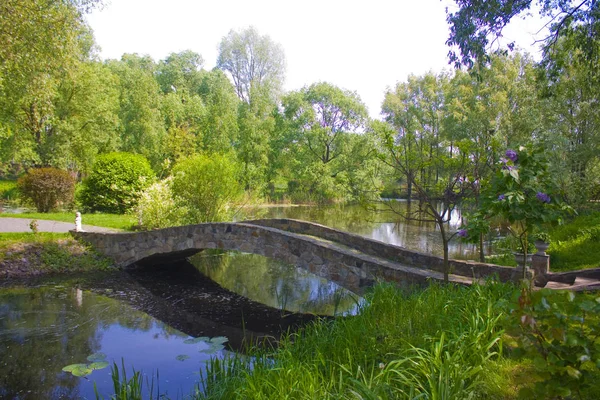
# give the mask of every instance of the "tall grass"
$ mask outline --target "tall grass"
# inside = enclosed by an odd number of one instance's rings
[[[216,361],[208,365],[204,378],[202,398],[287,399],[360,399],[407,399],[411,398],[436,399],[464,399],[478,395],[487,377],[494,374],[487,367],[502,351],[500,320],[504,317],[498,303],[515,289],[509,285],[491,284],[469,288],[433,285],[423,290],[400,290],[388,285],[377,286],[369,295],[358,316],[314,323],[302,331],[285,337],[277,350],[257,350],[251,363],[238,358]]]

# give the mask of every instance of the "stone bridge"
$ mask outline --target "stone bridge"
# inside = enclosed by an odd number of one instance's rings
[[[94,246],[100,253],[113,259],[117,267],[127,268],[142,262],[160,262],[162,258],[187,257],[205,249],[232,250],[262,255],[298,266],[356,292],[377,280],[381,280],[403,284],[422,284],[431,279],[443,280],[443,259],[330,228],[309,222],[287,219],[265,219],[235,223],[207,223],[140,232],[114,233],[71,232],[73,236]],[[451,272],[450,281],[461,284],[470,284],[472,280],[494,275],[503,280],[508,280],[515,269],[482,263],[454,260],[450,260]]]

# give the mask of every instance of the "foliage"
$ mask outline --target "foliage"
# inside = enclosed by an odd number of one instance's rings
[[[143,154],[155,167],[162,161],[159,157],[166,130],[160,111],[160,88],[154,76],[156,66],[153,60],[148,56],[142,57],[136,54],[124,54],[120,61],[112,60],[107,62],[108,67],[118,78],[118,88],[120,101],[119,114],[119,123],[120,151]]]
[[[469,197],[475,196],[480,186],[481,178],[478,173],[475,153],[481,153],[488,150],[486,142],[458,136],[446,123],[450,118],[443,106],[445,101],[444,91],[448,84],[447,77],[429,74],[420,78],[410,77],[408,82],[397,84],[394,90],[388,90],[383,105],[384,123],[376,121],[372,127],[378,137],[381,151],[380,159],[394,171],[394,176],[406,184],[408,198],[418,200],[418,207],[399,208],[395,202],[387,202],[391,210],[397,213],[401,218],[411,221],[434,222],[441,233],[444,255],[444,276],[447,281],[449,272],[448,253],[448,243],[456,233],[448,232],[447,224],[450,220],[453,210]]]
[[[471,240],[490,227],[485,221],[494,216],[499,216],[510,223],[508,229],[519,241],[518,250],[526,255],[529,253],[530,237],[535,229],[539,229],[545,224],[561,222],[563,216],[572,209],[562,202],[549,171],[549,162],[542,148],[533,148],[520,147],[518,151],[507,150],[504,157],[500,161],[496,172],[488,186],[483,191],[480,209],[469,222],[467,230]]]
[[[0,180],[0,200],[6,200],[11,201],[17,199],[18,193],[17,185],[16,181],[8,180]]]
[[[513,18],[525,14],[530,10],[534,0],[513,1],[497,0],[481,2],[469,0],[456,0],[458,11],[454,12],[447,11],[447,21],[450,26],[450,36],[446,43],[451,47],[449,54],[450,61],[458,67],[462,65],[470,67],[476,62],[485,63],[489,58],[489,47],[497,43],[502,36],[502,31]],[[590,46],[598,37],[598,11],[596,2],[590,0],[578,1],[572,1],[536,0],[539,7],[539,14],[550,19],[549,27],[550,33],[543,43],[546,57],[560,37],[577,37],[579,47],[590,60],[594,60],[594,54]],[[513,50],[514,43],[508,43],[508,49]],[[458,46],[458,55],[455,50],[452,46]]]
[[[356,93],[344,90],[327,83],[316,83],[286,96],[283,100],[287,147],[293,158],[287,161],[291,175],[289,180],[294,182],[291,192],[293,198],[307,200],[311,199],[320,202],[349,199],[355,200],[372,187],[374,183],[368,179],[375,162],[375,146],[371,132],[365,132],[368,120],[367,109]]]
[[[542,380],[536,383],[533,388],[526,388],[520,393],[523,398],[571,398],[575,396],[582,398],[581,392],[595,384],[600,366],[600,296],[581,294],[576,295],[572,292],[553,291],[546,289],[535,291],[524,287],[518,299],[518,304],[512,317],[513,325],[520,330],[518,351],[531,357],[538,373]]]
[[[152,184],[155,176],[146,158],[138,154],[122,153],[108,153],[98,157],[88,178],[84,181],[80,196],[81,205],[87,210],[111,213],[123,213],[134,208],[143,190]]]
[[[210,156],[199,155],[183,160],[174,167],[172,173],[172,190],[175,197],[176,204],[186,210],[185,222],[190,223],[210,222],[227,219],[232,213],[232,203],[238,199],[242,190],[238,181],[239,167],[231,155],[222,155],[214,154]]]
[[[135,210],[138,220],[138,225],[146,229],[155,229],[178,225],[180,224],[187,210],[176,204],[171,188],[172,179],[168,178],[162,181],[156,182],[147,188],[141,195]]]
[[[271,94],[273,100],[277,97],[283,83],[285,71],[285,58],[282,46],[276,43],[267,35],[261,36],[253,26],[238,32],[232,30],[221,41],[219,45],[219,53],[216,67],[231,74],[237,94],[242,101],[249,103],[254,95],[261,92]]]
[[[83,14],[101,2],[95,0],[83,1],[51,0],[7,0],[0,4],[0,136],[0,159],[18,167],[58,165],[51,162],[53,153],[52,142],[56,137],[57,125],[55,99],[61,96],[59,87],[63,81],[69,81],[71,74],[75,73],[81,63],[90,55],[93,44],[93,38],[85,23]]]
[[[22,198],[31,201],[35,206],[38,212],[47,213],[61,205],[68,207],[73,201],[75,186],[75,180],[69,172],[53,168],[39,168],[29,170],[27,174],[18,180],[17,186]]]

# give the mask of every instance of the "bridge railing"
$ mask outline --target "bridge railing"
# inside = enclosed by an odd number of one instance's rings
[[[346,246],[354,248],[366,254],[387,259],[415,267],[431,269],[443,273],[443,258],[406,249],[402,247],[378,241],[311,222],[291,219],[258,219],[244,222],[244,223],[274,228],[295,233],[313,236],[339,243]],[[497,276],[502,280],[509,280],[514,272],[514,268],[500,266],[492,264],[471,261],[450,259],[449,262],[451,273],[474,278],[481,278]]]

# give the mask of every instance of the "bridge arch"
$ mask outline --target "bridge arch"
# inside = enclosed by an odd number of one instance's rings
[[[298,266],[355,292],[377,280],[408,284],[425,284],[429,279],[442,280],[443,276],[439,269],[443,260],[438,257],[423,254],[308,222],[283,219],[250,221],[243,223],[211,223],[174,227],[150,231],[117,233],[71,232],[77,239],[90,243],[102,254],[113,259],[117,267],[128,268],[134,264],[151,257],[189,256],[204,249],[217,249],[238,251],[257,254]],[[494,273],[502,278],[513,270],[488,264],[452,260],[452,268],[462,275],[450,275],[450,281],[462,284],[470,284],[473,277],[479,278]]]

